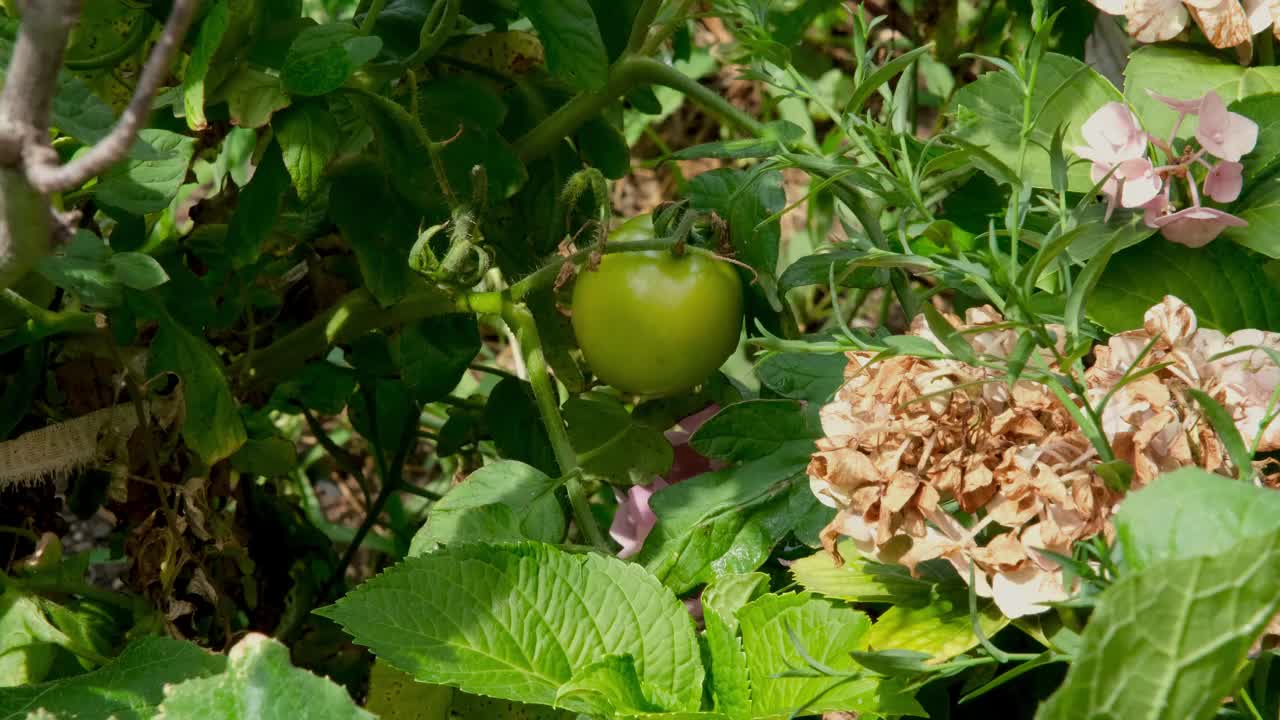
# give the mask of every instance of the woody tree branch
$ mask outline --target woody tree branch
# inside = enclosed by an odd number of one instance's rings
[[[29,144],[24,150],[27,176],[34,187],[44,193],[60,192],[76,188],[123,159],[135,141],[150,112],[152,103],[159,88],[168,75],[170,66],[179,51],[182,40],[192,22],[199,0],[175,0],[160,38],[153,47],[141,74],[132,99],[109,134],[87,151],[65,165],[58,164],[56,153],[45,143]]]
[[[47,194],[76,188],[122,159],[132,146],[195,14],[199,0],[175,0],[168,21],[143,70],[130,103],[108,136],[66,165],[62,165],[49,143],[50,114],[69,34],[81,15],[83,0],[40,0],[20,4],[23,19],[0,97],[0,291],[9,287],[30,271],[48,247],[50,237],[59,230]]]

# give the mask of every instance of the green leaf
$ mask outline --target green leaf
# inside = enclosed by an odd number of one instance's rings
[[[374,716],[355,705],[344,688],[328,680],[291,665],[289,648],[265,635],[251,633],[230,650],[225,673],[216,676],[193,679],[167,687],[157,720],[295,720],[301,716],[311,720],[377,720]]]
[[[532,389],[529,383],[513,378],[504,378],[491,391],[485,410],[485,422],[501,457],[522,461],[550,475],[558,475],[558,464],[533,398]]]
[[[619,129],[602,117],[595,117],[583,125],[576,135],[578,147],[588,164],[599,169],[607,179],[620,179],[629,173],[631,168],[631,153],[625,137]]]
[[[188,127],[195,132],[207,128],[205,112],[205,84],[210,68],[210,64],[218,50],[230,24],[230,10],[227,0],[217,0],[206,11],[195,34],[193,46],[183,77],[183,102],[186,114]]]
[[[528,172],[510,144],[499,131],[508,114],[507,105],[492,83],[475,78],[455,77],[435,80],[421,90],[419,101],[421,123],[434,140],[451,140],[439,153],[451,186],[456,194],[462,197],[474,196],[474,189],[471,174],[476,165],[482,166],[486,174],[489,201],[495,205],[515,194],[528,179]],[[624,148],[611,147],[607,152],[624,154],[622,158],[604,158],[605,162],[620,163],[629,170],[629,151]]]
[[[561,483],[532,467],[516,461],[499,461],[475,471],[433,506],[427,523],[413,538],[409,555],[419,555],[435,550],[438,546],[461,542],[494,542],[530,540],[552,544],[562,541],[565,530],[565,517],[554,492]]]
[[[324,95],[340,88],[356,69],[373,58],[381,48],[380,38],[358,36],[356,29],[348,23],[339,22],[309,27],[298,34],[289,48],[280,76],[286,90],[294,94],[310,96]]]
[[[348,88],[342,91],[341,97],[347,99],[373,130],[379,144],[381,158],[388,171],[391,182],[402,195],[421,207],[429,207],[439,195],[438,182],[433,172],[428,148],[432,140],[418,120],[393,101],[368,92]],[[471,172],[468,165],[464,172]]]
[[[289,106],[291,101],[282,84],[279,77],[248,67],[240,69],[228,79],[218,91],[219,97],[226,101],[230,118],[233,124],[241,128],[259,128],[269,123],[274,113]]]
[[[835,355],[799,352],[795,353],[779,353],[768,356],[757,365],[756,374],[762,384],[783,397],[820,404],[828,402],[844,382],[844,371],[849,361],[844,355]]]
[[[366,287],[380,304],[388,306],[402,298],[408,290],[412,277],[412,271],[408,264],[409,249],[416,234],[416,219],[392,189],[383,170],[373,160],[362,159],[340,165],[335,171],[330,187],[329,202],[330,215],[355,253]]]
[[[1156,137],[1167,140],[1177,119],[1177,113],[1149,95],[1148,90],[1179,99],[1196,99],[1211,91],[1217,92],[1228,105],[1239,99],[1280,90],[1280,68],[1268,66],[1246,68],[1236,63],[1226,61],[1215,54],[1182,47],[1152,45],[1137,49],[1130,56],[1125,69],[1125,96],[1142,122],[1145,130]],[[1193,115],[1184,119],[1178,137],[1191,138],[1198,128],[1198,118]]]
[[[750,712],[750,682],[745,654],[738,633],[737,611],[768,590],[768,576],[757,573],[722,576],[708,585],[701,596],[706,631],[704,635],[711,660],[712,671],[709,678],[716,709],[731,717],[748,717]]]
[[[575,680],[579,689],[594,687],[608,694],[608,688],[584,679],[583,671],[608,656],[630,655],[647,700],[668,699],[667,711],[693,711],[699,707],[703,674],[693,625],[683,605],[639,566],[596,554],[572,555],[543,544],[523,543],[512,545],[456,545],[403,562],[362,585],[320,614],[335,620],[376,655],[424,682],[452,685],[469,692],[524,702],[554,705],[562,688]]]
[[[941,588],[935,587],[929,596],[914,604],[895,604],[878,617],[875,624],[866,636],[867,646],[875,650],[900,650],[924,653],[935,663],[944,661],[966,652],[980,643],[973,630],[966,587],[953,585]],[[990,600],[980,600],[978,606],[979,620],[985,635],[990,638],[1010,622]]]
[[[1245,186],[1252,189],[1254,181],[1270,173],[1280,162],[1280,93],[1271,93],[1249,96],[1230,104],[1228,109],[1252,119],[1259,127],[1258,142],[1254,149],[1243,159]]]
[[[89,720],[93,718],[113,717],[119,720],[145,720],[154,717],[156,706],[161,702],[165,685],[222,672],[226,665],[225,657],[212,654],[191,643],[165,638],[150,637],[136,640],[113,662],[92,672],[40,685],[0,689],[0,720],[23,720],[39,708],[63,720]]]
[[[402,377],[420,404],[437,402],[451,393],[458,385],[469,366],[480,351],[481,341],[478,324],[474,315],[453,314],[428,318],[405,327],[397,337]]]
[[[676,592],[684,592],[719,575],[754,571],[767,560],[771,549],[784,537],[806,519],[816,502],[810,490],[804,472],[812,447],[811,441],[801,441],[787,445],[774,454],[730,468],[697,476],[654,493],[649,504],[658,519],[637,560]]]
[[[704,423],[693,435],[690,441],[692,447],[705,456],[727,460],[744,461],[759,459],[778,452],[789,445],[803,444],[806,439],[816,439],[822,436],[822,432],[811,412],[806,414],[804,404],[788,400],[750,400],[727,406]]]
[[[866,636],[871,624],[866,615],[847,606],[839,606],[806,594],[766,595],[748,604],[737,612],[751,683],[751,717],[760,720],[788,718],[802,708],[800,715],[815,715],[831,711],[853,712],[876,716],[900,714],[921,714],[922,710],[896,680],[867,675],[850,681],[827,677],[778,677],[790,670],[807,667],[801,652],[830,668],[851,673],[863,671],[849,654],[866,648]]]
[[[304,407],[321,414],[334,415],[342,412],[355,389],[357,381],[353,372],[326,361],[309,363],[297,374],[276,387],[272,395],[271,406],[284,412],[297,414]]]
[[[251,180],[239,195],[236,209],[227,230],[226,253],[235,267],[245,267],[257,261],[278,219],[289,185],[289,175],[286,169],[279,144],[273,142],[267,148]]]
[[[846,562],[839,566],[826,551],[793,561],[790,571],[794,580],[806,589],[830,597],[853,602],[882,602],[916,604],[930,596],[932,583],[929,579],[912,577],[909,571],[902,566],[877,563],[863,558],[850,540],[844,540],[837,546]]]
[[[295,445],[287,439],[280,437],[269,437],[260,439],[250,439],[229,459],[233,467],[240,472],[265,477],[287,477],[298,465],[298,454]]]
[[[608,59],[602,36],[589,0],[520,0],[520,8],[529,17],[545,48],[548,70],[579,89],[597,89],[604,85],[608,76]]]
[[[222,362],[205,340],[192,334],[166,314],[152,343],[149,371],[152,375],[172,371],[182,380],[182,392],[186,410],[182,433],[188,447],[206,463],[210,465],[230,456],[247,441],[247,432],[223,372]]]
[[[132,159],[116,165],[104,173],[93,188],[94,195],[102,203],[138,215],[165,210],[177,194],[187,174],[194,152],[194,139],[161,129],[148,128],[140,131],[139,137],[157,151],[157,158],[145,160]]]
[[[783,120],[765,123],[761,136],[736,140],[715,142],[698,145],[675,152],[670,157],[677,160],[707,158],[730,160],[772,157],[786,150],[787,144],[802,139],[806,131],[793,123]]]
[[[780,172],[772,171],[751,173],[731,168],[723,168],[701,174],[691,180],[687,191],[692,206],[697,209],[717,211],[728,222],[730,229],[730,238],[738,259],[753,267],[761,276],[767,298],[772,295],[778,269],[781,229],[780,220],[765,221],[783,209],[787,205]]]
[[[280,116],[274,124],[277,139],[283,154],[284,162],[300,199],[305,205],[318,195],[323,186],[324,174],[329,164],[337,155],[339,144],[339,129],[336,121],[326,105],[319,102],[304,102],[295,105]]]
[[[873,288],[880,287],[887,283],[887,276],[883,269],[902,268],[916,270],[928,270],[937,267],[932,261],[922,256],[890,253],[874,249],[841,248],[834,251],[805,256],[791,264],[783,273],[779,280],[779,291],[785,293],[795,288],[810,285],[828,285],[833,273],[838,287]]]
[[[1063,55],[1049,53],[1042,58],[1032,101],[1033,118],[1039,119],[1030,137],[1023,179],[1036,187],[1052,188],[1051,162],[1046,149],[1050,147],[1056,130],[1060,127],[1066,128],[1064,145],[1070,147],[1085,144],[1080,129],[1088,118],[1106,103],[1124,99],[1109,81],[1080,61]],[[984,148],[1009,167],[1018,167],[1019,140],[1022,128],[1023,94],[1017,79],[1008,72],[987,72],[975,82],[965,86],[956,95],[958,134],[965,141]],[[1069,171],[1070,189],[1076,192],[1087,192],[1093,185],[1087,164],[1078,164]]]
[[[1125,566],[1139,572],[1159,562],[1222,554],[1245,538],[1280,532],[1280,493],[1223,477],[1194,468],[1187,468],[1167,474],[1126,498],[1115,518],[1117,537]]]
[[[623,405],[611,397],[598,393],[591,393],[570,399],[561,407],[573,447],[579,454],[579,462],[586,473],[599,476],[620,484],[647,484],[653,477],[668,472],[674,459],[673,448],[661,431],[635,421]]]
[[[1248,222],[1248,226],[1227,228],[1219,239],[1232,241],[1271,258],[1280,258],[1280,237],[1269,230],[1280,220],[1280,176],[1274,175],[1246,186],[1246,193],[1231,209],[1233,213]]]
[[[1117,254],[1111,260],[1088,300],[1088,315],[1108,331],[1114,333],[1141,327],[1144,313],[1168,295],[1176,296],[1188,304],[1196,313],[1199,325],[1228,333],[1247,328],[1280,330],[1280,295],[1266,277],[1259,263],[1245,250],[1229,242],[1216,242],[1199,249],[1188,248],[1156,238]]]
[[[77,231],[68,245],[59,252],[40,259],[36,268],[46,279],[56,285],[72,292],[89,305],[105,308],[115,307],[123,303],[123,296],[116,268],[111,264],[112,254],[106,241],[87,230],[82,229]]]
[[[107,261],[107,265],[121,285],[137,290],[144,291],[160,286],[169,280],[169,276],[155,259],[142,253],[132,252],[114,253]]]
[[[1101,594],[1062,687],[1039,709],[1037,720],[1097,718],[1208,720],[1235,686],[1237,672],[1251,645],[1280,607],[1280,533],[1249,536],[1218,554],[1158,561],[1141,571],[1125,575]],[[1158,487],[1164,481],[1158,480],[1149,487]]]
[[[454,690],[448,687],[415,682],[413,678],[382,661],[375,661],[371,670],[366,708],[383,720],[451,720],[450,710],[454,697]]]

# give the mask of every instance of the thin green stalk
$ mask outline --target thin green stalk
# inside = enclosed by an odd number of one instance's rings
[[[644,0],[634,19],[631,33],[629,37],[627,48],[627,53],[637,53],[643,48],[647,39],[652,25],[661,7],[663,0]]]
[[[509,302],[504,309],[503,317],[510,326],[519,341],[537,406],[552,445],[561,473],[566,479],[566,488],[576,523],[591,544],[602,552],[612,553],[611,547],[596,522],[580,477],[578,456],[572,446],[561,413],[558,393],[549,373],[535,321],[527,307]]]
[[[713,91],[671,66],[651,58],[633,56],[621,60],[613,67],[609,81],[600,90],[579,94],[516,142],[515,150],[525,164],[549,154],[564,138],[570,136],[609,105],[635,88],[647,84],[663,86],[677,90],[704,109],[747,134],[758,135],[764,131],[759,121],[737,108]]]
[[[372,33],[378,17],[387,3],[387,0],[373,0],[358,30],[361,35],[368,35]]]

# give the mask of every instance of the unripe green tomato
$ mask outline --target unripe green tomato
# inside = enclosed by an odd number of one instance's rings
[[[721,366],[737,347],[743,318],[743,289],[737,273],[729,263],[692,251],[678,257],[666,250],[606,254],[597,270],[580,272],[573,292],[572,325],[587,362],[600,380],[624,392],[642,395],[671,395],[697,386]],[[652,239],[652,228],[637,218],[610,235],[614,241]]]

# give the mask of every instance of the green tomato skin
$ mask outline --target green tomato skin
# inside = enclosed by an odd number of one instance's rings
[[[740,279],[730,264],[693,251],[677,258],[667,251],[605,254],[597,271],[581,271],[574,287],[572,325],[587,362],[602,381],[622,391],[640,395],[671,395],[697,386],[722,365],[738,346],[743,315],[743,291]],[[628,233],[628,240],[641,239]]]

